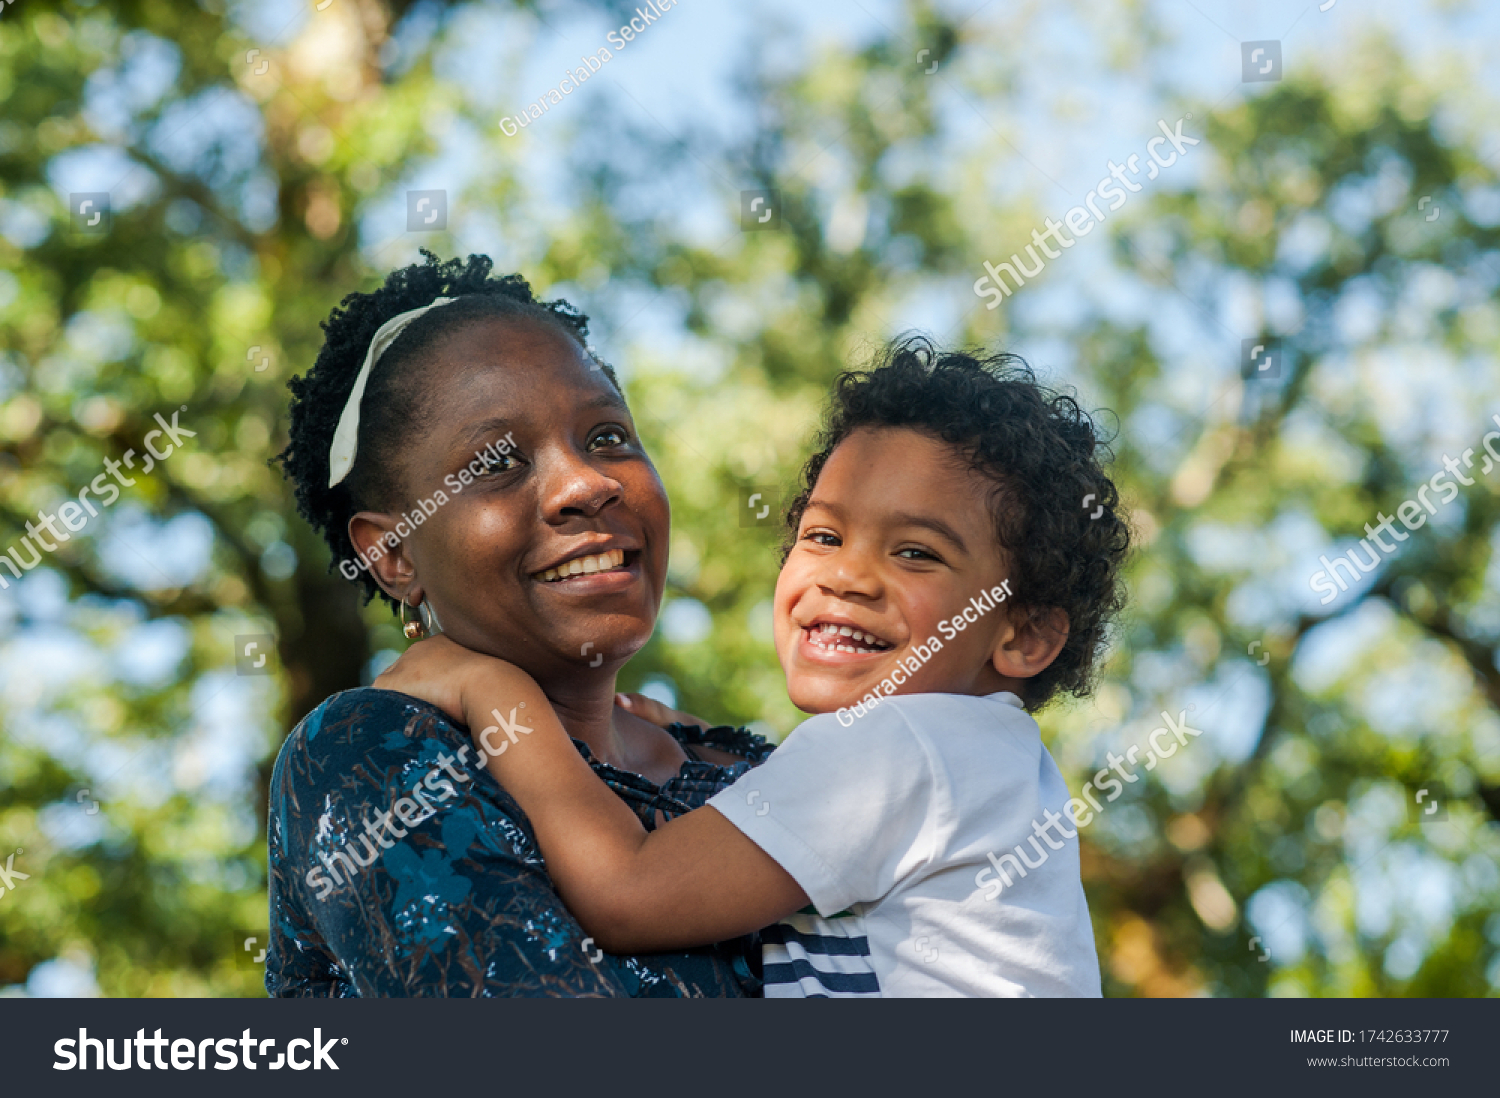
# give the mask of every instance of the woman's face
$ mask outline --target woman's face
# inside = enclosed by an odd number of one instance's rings
[[[403,511],[409,516],[425,500],[437,509],[403,538],[403,550],[387,558],[383,578],[409,568],[409,602],[429,600],[449,638],[467,647],[510,661],[540,679],[596,665],[611,671],[649,640],[661,599],[668,552],[670,506],[620,395],[577,343],[549,324],[525,319],[486,319],[469,322],[440,343],[423,365],[424,413],[402,448]],[[367,528],[355,543],[366,548],[382,533]],[[385,529],[403,517],[386,514]],[[492,455],[475,457],[494,443]]]

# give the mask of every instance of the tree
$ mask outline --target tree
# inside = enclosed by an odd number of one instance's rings
[[[1423,85],[1388,43],[1366,41],[1343,73],[1304,73],[1200,117],[1195,175],[1134,198],[1088,245],[1112,261],[1099,290],[1082,247],[988,311],[972,283],[1059,209],[994,178],[1020,140],[1005,110],[1025,60],[999,47],[1031,34],[1039,6],[958,25],[918,2],[864,45],[745,67],[738,86],[755,124],[742,137],[665,130],[603,84],[580,114],[546,119],[572,191],[539,195],[541,127],[516,139],[497,132],[493,101],[439,73],[445,47],[495,32],[480,7],[340,2],[284,28],[248,29],[215,7],[13,5],[0,24],[0,335],[0,549],[17,545],[40,508],[54,512],[176,410],[193,436],[7,592],[0,843],[30,877],[0,898],[0,986],[23,982],[42,961],[86,955],[107,994],[260,993],[240,944],[265,926],[263,785],[281,737],[321,699],[368,678],[372,653],[401,647],[393,622],[335,573],[268,459],[284,444],[285,378],[311,364],[328,307],[428,245],[448,255],[469,241],[593,314],[673,499],[674,541],[665,628],[627,669],[623,686],[669,685],[684,708],[782,733],[796,724],[769,638],[779,530],[746,503],[785,496],[833,378],[926,301],[941,300],[946,342],[1069,347],[1064,364],[1037,363],[1118,417],[1117,468],[1142,544],[1129,576],[1134,603],[1095,701],[1043,714],[1044,735],[1074,787],[1179,712],[1204,729],[1083,829],[1085,876],[1110,993],[1486,994],[1493,989],[1500,768],[1499,627],[1486,583],[1497,518],[1493,477],[1467,488],[1362,586],[1323,607],[1305,589],[1313,560],[1412,497],[1450,437],[1478,442],[1495,395],[1496,182],[1441,88]],[[1434,414],[1413,432],[1349,375],[1399,351],[1471,403],[1450,434]],[[401,190],[427,182],[453,146],[465,149],[467,180],[447,186],[453,232],[406,234]],[[1239,377],[1239,340],[1267,335],[1289,352],[1279,379]],[[109,194],[107,234],[91,230],[70,193]],[[1446,823],[1425,822],[1409,807],[1418,789],[1441,789]],[[1224,318],[1235,293],[1254,304],[1254,331]],[[1073,302],[1061,325],[1030,306],[1051,296]],[[1146,14],[1127,34],[1148,46],[1160,37]],[[739,220],[756,195],[775,223]],[[1415,731],[1426,705],[1444,728]]]

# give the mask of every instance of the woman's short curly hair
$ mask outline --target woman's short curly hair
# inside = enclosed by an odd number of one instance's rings
[[[789,506],[783,560],[790,551],[818,476],[837,445],[861,428],[903,428],[918,431],[953,445],[958,456],[994,484],[989,503],[997,541],[1009,559],[1016,610],[1039,616],[1056,607],[1067,613],[1070,634],[1055,660],[1027,683],[1024,701],[1029,711],[1041,709],[1062,691],[1083,698],[1093,689],[1109,626],[1125,605],[1120,572],[1130,546],[1130,531],[1120,512],[1119,494],[1102,466],[1114,457],[1091,416],[1070,395],[1043,388],[1019,355],[942,352],[925,337],[911,334],[886,346],[868,370],[846,372],[837,379],[828,417],[814,453],[803,468],[800,492]]]
[[[518,274],[491,278],[492,261],[483,254],[445,261],[424,250],[424,261],[393,271],[374,292],[349,294],[322,324],[325,341],[310,372],[289,382],[292,395],[288,446],[276,457],[294,486],[299,513],[322,535],[332,551],[331,571],[339,561],[353,561],[358,554],[348,535],[349,519],[360,510],[395,510],[402,501],[401,439],[423,429],[427,414],[421,371],[413,366],[438,343],[466,324],[497,317],[551,324],[578,344],[618,390],[616,373],[588,347],[588,318],[566,300],[542,301],[534,297],[528,283]],[[362,398],[355,464],[347,478],[329,488],[329,452],[336,428],[376,330],[391,317],[430,304],[439,296],[457,299],[420,317],[401,333],[375,364]],[[364,590],[366,602],[379,593],[394,609],[398,604],[381,591],[368,570],[359,570],[355,580]]]

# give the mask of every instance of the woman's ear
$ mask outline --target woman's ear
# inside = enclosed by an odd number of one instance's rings
[[[413,608],[422,602],[422,592],[404,540],[397,532],[398,526],[405,526],[404,520],[381,512],[361,511],[349,519],[348,535],[356,550],[368,565],[370,574],[385,593],[398,601],[406,600]]]
[[[992,667],[1005,678],[1021,679],[1034,677],[1053,662],[1065,644],[1070,631],[1068,616],[1064,610],[1057,607],[1037,610],[1018,608],[1012,611],[1010,619],[999,632],[991,659]]]

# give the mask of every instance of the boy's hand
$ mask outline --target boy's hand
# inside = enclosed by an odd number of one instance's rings
[[[687,713],[670,708],[657,701],[642,694],[634,693],[616,693],[614,703],[629,712],[663,729],[674,723],[697,726],[703,730],[711,727],[708,722]]]
[[[439,635],[416,642],[374,681],[373,687],[404,693],[435,705],[461,724],[473,725],[469,717],[476,709],[480,714],[481,691],[476,688],[481,682],[492,696],[497,681],[520,676],[528,687],[535,685],[529,675],[505,661],[470,650],[443,636]]]

